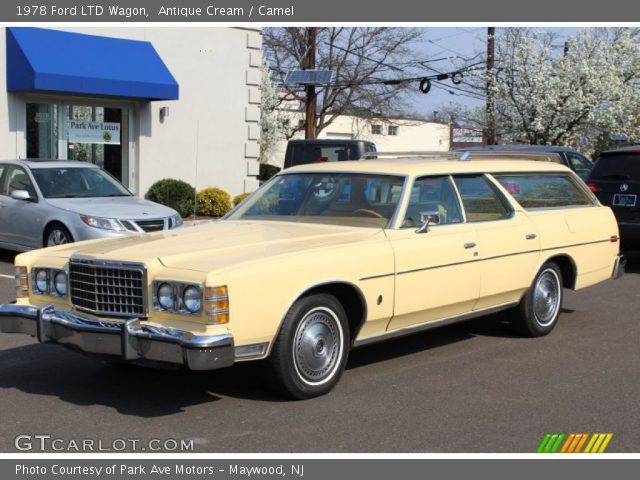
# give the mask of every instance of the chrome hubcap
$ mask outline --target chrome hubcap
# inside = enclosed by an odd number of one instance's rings
[[[64,244],[68,243],[68,239],[64,232],[55,228],[49,235],[47,242],[47,246],[55,246]]]
[[[335,373],[339,364],[342,352],[342,337],[343,333],[338,319],[334,312],[329,309],[322,307],[314,309],[308,313],[300,323],[296,331],[294,339],[294,363],[297,373],[304,382],[311,385],[321,384],[329,380]]]
[[[546,270],[539,276],[534,289],[533,307],[535,319],[540,326],[547,327],[555,321],[560,307],[560,283],[556,273],[552,270]]]

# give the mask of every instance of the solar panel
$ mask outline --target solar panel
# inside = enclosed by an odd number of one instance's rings
[[[329,70],[292,70],[287,73],[285,80],[285,84],[290,86],[293,85],[326,85],[332,82],[333,75],[333,71]]]

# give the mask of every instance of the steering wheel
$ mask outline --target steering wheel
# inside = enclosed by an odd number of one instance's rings
[[[361,208],[353,211],[352,210],[352,214],[354,214],[363,213],[376,218],[383,218],[383,216],[377,212],[374,211],[369,209]]]

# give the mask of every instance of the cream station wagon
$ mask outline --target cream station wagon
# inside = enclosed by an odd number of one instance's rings
[[[524,336],[543,336],[553,329],[560,314],[564,288],[581,289],[623,274],[625,260],[619,253],[618,228],[610,208],[603,207],[579,178],[565,166],[533,161],[422,159],[418,158],[314,164],[291,168],[274,177],[220,221],[193,228],[105,240],[94,240],[38,250],[16,256],[17,303],[0,306],[0,328],[3,332],[31,334],[41,342],[52,342],[114,360],[142,364],[173,363],[198,371],[228,367],[237,362],[263,360],[278,390],[293,398],[307,398],[324,394],[335,386],[345,366],[350,349],[435,327],[501,311]]]

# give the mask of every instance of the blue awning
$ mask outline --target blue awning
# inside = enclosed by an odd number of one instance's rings
[[[6,31],[7,43],[7,90],[12,92],[29,91],[113,96],[152,100],[174,100],[179,98],[179,85],[150,42],[122,39],[36,28],[8,27]]]

